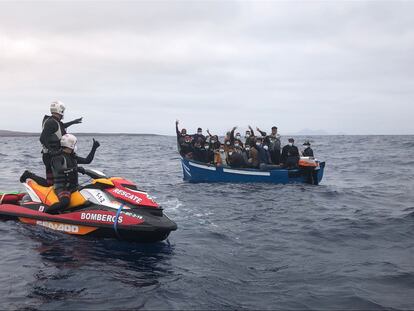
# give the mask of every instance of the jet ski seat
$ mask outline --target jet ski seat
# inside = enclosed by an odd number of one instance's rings
[[[28,184],[33,190],[42,202],[43,203],[49,206],[53,205],[53,204],[58,202],[59,200],[54,190],[53,186],[47,187],[42,186],[38,184],[33,180],[29,179],[27,182]],[[71,194],[69,208],[74,208],[85,204],[87,200],[83,197],[79,191],[76,191]]]

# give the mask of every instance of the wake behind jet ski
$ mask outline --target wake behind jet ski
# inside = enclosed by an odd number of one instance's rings
[[[161,241],[167,238],[171,231],[177,230],[177,225],[164,214],[162,209],[146,192],[138,190],[134,183],[126,179],[119,177],[109,178],[102,173],[94,170],[85,169],[85,174],[91,177],[92,181],[71,194],[69,208],[55,215],[44,212],[47,208],[59,201],[52,187],[43,187],[30,178],[24,183],[27,193],[13,193],[0,195],[0,218],[18,220],[24,223],[46,227],[52,230],[75,235],[116,238],[130,241],[147,242]]]

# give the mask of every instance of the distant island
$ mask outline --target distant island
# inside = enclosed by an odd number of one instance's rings
[[[156,134],[136,133],[72,133],[78,136],[163,136],[161,135]],[[25,137],[40,136],[40,133],[30,132],[13,131],[5,130],[0,130],[0,137]]]

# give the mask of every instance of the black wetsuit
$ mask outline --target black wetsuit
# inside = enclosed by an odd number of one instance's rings
[[[54,189],[59,201],[46,209],[46,212],[51,213],[55,213],[65,209],[69,206],[71,193],[77,190],[78,186],[78,164],[90,164],[94,157],[96,150],[99,146],[99,142],[94,142],[92,149],[86,158],[81,157],[74,153],[69,154],[64,152],[52,158],[51,163],[54,181]]]
[[[78,122],[75,120],[70,122],[64,123],[52,116],[45,115],[42,124],[42,132],[40,137],[40,141],[43,147],[42,154],[42,159],[44,164],[46,168],[46,179],[49,185],[53,185],[53,176],[51,166],[51,161],[52,157],[58,155],[60,152],[60,140],[62,136],[66,134],[66,128]]]
[[[285,167],[290,168],[295,168],[297,167],[300,156],[299,155],[299,151],[297,147],[293,145],[292,146],[288,145],[287,145],[283,147],[281,157],[281,163],[283,163]]]
[[[308,157],[314,157],[314,155],[313,150],[309,147],[307,147],[303,152],[303,156]]]

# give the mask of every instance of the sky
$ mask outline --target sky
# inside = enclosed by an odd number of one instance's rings
[[[314,131],[332,134],[414,134],[414,2],[384,1],[291,1],[287,2],[233,1],[129,1],[83,2],[0,1],[0,129],[40,132],[43,115],[48,113],[50,102],[58,99],[66,104],[65,120],[83,117],[84,122],[71,130],[77,132],[113,132],[174,134],[175,119],[180,119],[180,126],[193,133],[198,126],[220,135],[235,125],[244,130],[249,124],[267,130],[275,124],[281,134]]]

